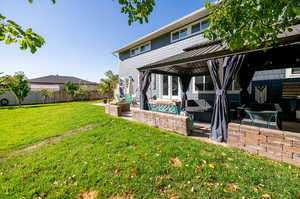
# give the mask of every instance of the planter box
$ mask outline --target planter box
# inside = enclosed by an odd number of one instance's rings
[[[123,103],[121,104],[115,105],[109,104],[105,105],[105,112],[110,115],[119,117],[123,114],[121,113],[124,112],[130,111],[130,104],[128,103]]]
[[[132,108],[132,116],[133,120],[140,122],[162,129],[179,133],[187,136],[191,134],[192,128],[192,122],[190,118],[186,116],[163,113],[145,110],[141,110],[137,108]]]

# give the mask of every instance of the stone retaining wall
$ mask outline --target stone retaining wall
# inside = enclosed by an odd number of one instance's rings
[[[185,135],[190,135],[192,130],[192,122],[189,117],[185,116],[169,114],[137,109],[139,108],[133,108],[131,109],[132,113],[132,119],[136,121],[140,122],[162,129],[179,133]]]
[[[245,125],[230,123],[228,130],[228,143],[229,145],[252,153],[264,156],[277,161],[281,161],[300,166],[300,133],[296,133],[292,132],[276,130]]]

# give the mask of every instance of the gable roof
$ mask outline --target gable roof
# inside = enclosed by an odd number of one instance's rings
[[[157,37],[167,33],[173,31],[199,19],[200,18],[208,16],[209,12],[205,7],[203,7],[179,19],[148,34],[124,46],[114,51],[113,50],[113,54],[128,50],[151,40]]]
[[[35,83],[52,84],[63,84],[67,82],[72,82],[78,84],[95,85],[99,83],[84,80],[76,77],[68,76],[50,75],[48,76],[46,76],[32,79],[28,80],[31,82],[29,83]]]

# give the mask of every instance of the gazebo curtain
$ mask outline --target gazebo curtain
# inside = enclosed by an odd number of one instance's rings
[[[180,110],[184,110],[186,107],[187,93],[187,89],[188,91],[189,86],[192,76],[179,76],[182,92],[182,94],[181,105]]]
[[[151,78],[150,80],[151,73],[148,69],[147,71],[140,72],[140,109],[144,110],[148,110],[148,104],[147,91],[150,85]]]
[[[225,57],[221,70],[222,70],[222,78],[221,80],[218,71],[218,64],[217,60],[209,60],[208,63],[210,74],[215,87],[216,93],[215,105],[211,122],[211,139],[220,142],[227,141],[227,134],[228,122],[230,121],[229,114],[229,106],[227,98],[227,93],[226,93],[228,89],[232,83],[234,76],[241,66],[244,59],[244,55],[232,55],[234,56]]]
[[[244,64],[239,71],[238,76],[237,76],[240,86],[240,92],[241,104],[242,106],[246,106],[250,104],[251,103],[251,99],[249,94],[248,92],[248,88],[255,73],[255,70],[251,69],[251,67],[245,64]]]

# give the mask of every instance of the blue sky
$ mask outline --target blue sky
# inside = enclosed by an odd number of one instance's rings
[[[187,14],[200,8],[203,7],[203,0],[158,0],[154,11],[150,17],[150,22],[147,24],[140,24],[136,23],[131,26],[127,25],[127,16],[120,13],[120,7],[116,0],[57,0],[57,4],[52,5],[49,0],[35,0],[33,4],[29,4],[26,0],[0,0],[0,13],[15,21],[25,28],[31,27],[36,32],[42,35],[46,40],[46,44],[33,55],[28,51],[22,51],[15,45],[8,46],[0,42],[0,72],[7,74],[12,74],[17,71],[24,71],[26,75],[30,78],[53,74],[75,76],[85,79],[98,82],[104,72],[110,69],[117,73],[117,59],[112,55],[112,51]]]

